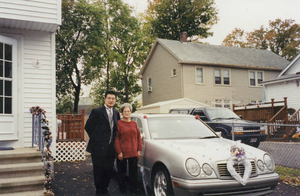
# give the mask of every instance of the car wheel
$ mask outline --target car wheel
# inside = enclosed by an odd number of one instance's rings
[[[153,186],[154,195],[157,196],[166,196],[173,195],[172,187],[169,173],[168,172],[164,167],[161,167],[157,168],[154,175]]]

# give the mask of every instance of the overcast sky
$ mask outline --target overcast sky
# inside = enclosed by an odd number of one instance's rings
[[[214,32],[214,36],[209,38],[201,41],[216,45],[220,45],[227,35],[235,28],[239,28],[243,29],[248,32],[255,29],[259,29],[262,25],[266,28],[269,27],[269,20],[273,21],[278,18],[283,20],[288,19],[293,19],[296,23],[300,24],[300,0],[215,0],[216,7],[219,13],[218,16],[219,20],[217,24],[212,27],[211,32]],[[142,12],[147,8],[147,0],[122,0],[126,3],[134,7],[134,9],[137,13]]]

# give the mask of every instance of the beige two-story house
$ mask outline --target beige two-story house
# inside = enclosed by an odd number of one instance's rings
[[[229,47],[188,42],[183,38],[179,41],[160,39],[156,40],[140,72],[142,79],[142,94],[144,106],[158,102],[183,98],[188,98],[211,106],[232,108],[232,104],[240,104],[257,103],[263,100],[263,87],[259,85],[262,81],[271,79],[277,76],[288,63],[288,61],[270,51],[245,48]]]

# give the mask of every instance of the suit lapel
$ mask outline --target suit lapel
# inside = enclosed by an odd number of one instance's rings
[[[108,115],[106,109],[105,105],[104,107],[103,105],[103,111],[105,118],[107,121],[108,122],[109,122]]]

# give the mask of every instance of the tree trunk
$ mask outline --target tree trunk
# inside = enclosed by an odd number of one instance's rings
[[[76,114],[78,113],[78,106],[80,98],[79,99],[80,91],[80,87],[77,86],[75,89],[74,96],[75,100],[74,98],[74,108],[73,113]]]

